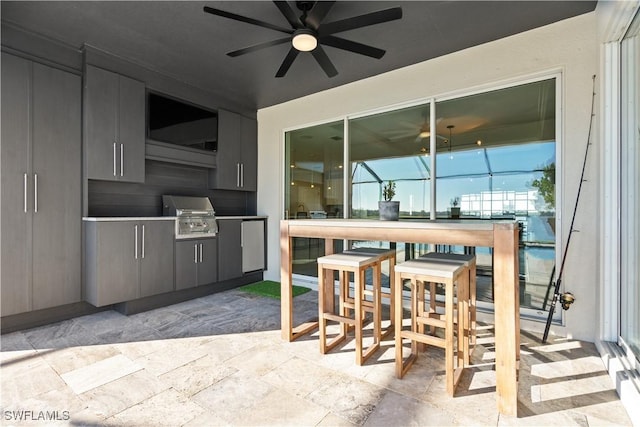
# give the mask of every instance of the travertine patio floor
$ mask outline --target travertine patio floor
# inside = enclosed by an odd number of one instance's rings
[[[322,426],[497,425],[557,426],[632,425],[593,344],[570,340],[556,340],[543,346],[537,336],[522,332],[518,417],[499,416],[496,408],[492,326],[480,324],[478,344],[473,353],[473,366],[465,372],[453,399],[444,392],[443,351],[429,348],[401,381],[394,377],[394,352],[392,336],[383,341],[381,350],[363,366],[356,366],[352,341],[327,355],[320,355],[316,333],[290,343],[280,339],[280,301],[233,290],[130,316],[109,311],[1,336],[1,389],[2,425],[86,425],[151,426],[276,425]],[[317,293],[311,292],[295,298],[296,323],[317,316]],[[59,418],[56,423],[42,419]]]

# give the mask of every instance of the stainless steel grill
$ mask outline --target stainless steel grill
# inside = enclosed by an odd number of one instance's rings
[[[162,196],[164,216],[176,216],[176,238],[211,237],[216,236],[218,229],[215,211],[208,197],[196,197],[166,195]]]

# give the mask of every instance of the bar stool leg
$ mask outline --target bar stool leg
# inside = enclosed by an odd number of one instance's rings
[[[446,286],[445,295],[445,320],[446,324],[445,333],[445,372],[447,373],[454,372],[454,315],[453,282],[449,281],[444,285]],[[452,397],[454,393],[454,383],[455,385],[454,375],[446,374],[446,387],[447,393]]]
[[[389,306],[390,320],[389,331],[394,330],[395,318],[395,297],[396,299],[395,292],[396,281],[395,274],[395,256],[389,257],[389,275],[390,295]],[[401,290],[402,288],[401,284],[400,286]]]
[[[363,330],[362,332],[363,320],[362,300],[363,294],[364,272],[362,269],[358,274],[354,273],[355,290],[354,301],[355,311],[354,316],[355,320],[356,356],[356,361],[358,365],[362,365],[364,361],[363,354],[362,340]]]
[[[470,345],[475,346],[476,342],[476,314],[477,304],[476,285],[477,287],[476,278],[476,261],[474,260],[470,266],[469,288],[470,298],[470,308],[469,306],[470,314]]]
[[[430,314],[434,314],[438,311],[436,310],[437,304],[437,283],[433,282],[430,282],[429,285],[429,295]],[[436,331],[436,327],[432,325],[430,327],[430,331],[431,335],[435,335]]]
[[[326,347],[326,320],[324,316],[325,308],[325,270],[320,264],[318,267],[318,285],[319,287],[318,292],[320,296],[318,300],[319,320],[319,338],[320,350],[321,354],[325,354],[327,350]]]
[[[469,326],[470,322],[469,313],[469,277],[467,274],[463,274],[458,280],[457,285],[457,299],[458,327],[457,334],[458,338],[457,343],[457,365],[459,368],[470,364],[469,355]]]
[[[397,378],[402,378],[403,364],[403,357],[402,336],[401,336],[403,316],[402,295],[403,284],[399,273],[394,273],[394,282],[395,282],[393,291],[394,293],[394,322],[395,344],[395,369]]]
[[[373,307],[374,337],[375,343],[379,345],[382,339],[381,324],[382,313],[381,294],[381,282],[380,278],[381,272],[381,263],[376,263],[373,267]]]

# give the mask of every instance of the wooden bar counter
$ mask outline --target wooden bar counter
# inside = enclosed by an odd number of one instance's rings
[[[518,287],[518,222],[510,220],[505,221],[461,220],[388,221],[349,219],[301,219],[297,220],[282,220],[280,224],[281,300],[281,330],[283,339],[291,341],[315,329],[318,322],[307,323],[293,327],[292,269],[292,237],[325,238],[327,255],[332,252],[334,239],[443,244],[471,246],[493,247],[496,383],[497,409],[501,414],[517,416],[517,387],[520,333]]]

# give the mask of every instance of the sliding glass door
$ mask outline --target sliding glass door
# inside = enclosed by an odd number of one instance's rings
[[[621,271],[620,336],[627,350],[634,355],[636,360],[640,360],[640,266],[638,262],[640,258],[640,15],[637,15],[621,44],[621,94],[622,98],[621,109],[621,192],[620,196],[621,204],[620,232],[621,240]]]
[[[554,77],[452,99],[428,101],[386,111],[349,117],[344,120],[287,132],[285,137],[287,158],[285,214],[289,217],[321,217],[378,218],[378,201],[382,199],[382,186],[390,180],[396,183],[395,200],[400,202],[400,219],[455,218],[461,220],[515,219],[521,224],[520,271],[520,304],[533,317],[545,318],[553,291],[551,287],[556,259],[556,222],[555,207],[557,102],[558,82]],[[493,300],[492,273],[492,254],[490,248],[436,247],[439,251],[475,252],[478,262],[478,299],[490,306]],[[315,258],[321,253],[323,242],[317,242],[315,252],[301,242],[294,256],[294,272],[315,274]],[[407,245],[397,242],[399,260],[407,259],[433,248],[426,245]]]

